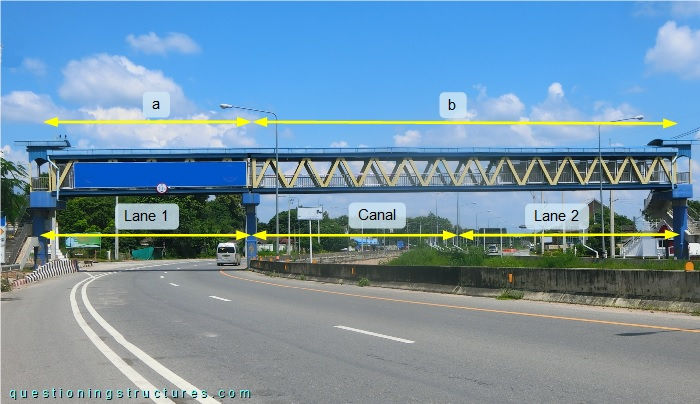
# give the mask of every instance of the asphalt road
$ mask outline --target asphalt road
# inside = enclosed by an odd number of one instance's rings
[[[219,402],[239,401],[240,390],[250,390],[251,402],[650,402],[696,402],[700,401],[700,317],[675,314],[435,294],[274,278],[228,267],[223,272],[211,261],[149,262],[140,267],[95,266],[96,271],[53,278],[1,296],[1,402],[12,402],[11,391],[52,389],[113,389],[134,389],[205,390]],[[64,399],[17,399],[23,402],[102,402],[106,399]],[[220,390],[236,392],[236,398],[218,398]],[[197,402],[189,396],[166,402]],[[153,402],[142,397],[128,402]]]

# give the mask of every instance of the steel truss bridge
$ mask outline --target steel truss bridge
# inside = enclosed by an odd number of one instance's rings
[[[246,162],[246,183],[233,186],[170,187],[169,193],[275,193],[276,181],[280,193],[309,193],[467,191],[591,190],[600,188],[601,176],[604,189],[671,190],[675,185],[690,183],[690,168],[684,164],[679,169],[677,148],[602,148],[600,160],[597,149],[553,148],[463,148],[459,149],[417,148],[328,148],[280,149],[276,161],[274,149],[86,149],[49,150],[48,157],[56,166],[49,165],[48,175],[32,178],[32,190],[55,191],[58,183],[61,195],[113,195],[155,193],[155,186],[109,187],[76,187],[75,163],[99,162],[189,162],[196,171],[198,162],[231,161]]]
[[[36,172],[32,172],[30,199],[34,223],[33,234],[38,236],[50,230],[53,214],[68,196],[127,195],[155,195],[158,188],[174,194],[210,194],[239,193],[246,208],[246,233],[253,234],[256,228],[256,207],[260,202],[260,194],[349,193],[543,191],[616,189],[651,191],[645,203],[648,210],[673,211],[673,230],[679,234],[674,240],[676,257],[687,258],[687,199],[692,197],[690,165],[691,151],[690,144],[667,144],[660,140],[652,142],[652,147],[591,149],[573,148],[297,148],[276,150],[272,148],[230,149],[74,149],[65,141],[23,141]],[[248,257],[256,257],[258,240],[249,236],[247,244]],[[47,240],[39,237],[39,261],[47,256]],[[687,158],[687,164],[679,164],[679,158]]]

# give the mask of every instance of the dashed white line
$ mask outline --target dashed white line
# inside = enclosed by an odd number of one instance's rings
[[[410,340],[391,336],[354,328],[349,327],[340,325],[336,325],[335,328],[346,330],[363,334],[377,337],[391,340],[403,343],[410,344],[414,343],[415,341]]]
[[[180,286],[180,285],[173,283],[168,283],[171,285],[176,287]]]
[[[208,296],[211,298],[223,301],[229,302],[232,300],[224,298],[223,298],[216,296]]]
[[[165,277],[162,275],[159,277],[162,279]]]

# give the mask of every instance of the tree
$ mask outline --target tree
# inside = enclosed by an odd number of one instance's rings
[[[3,213],[9,222],[15,224],[21,219],[29,204],[29,185],[27,181],[28,174],[26,168],[19,164],[4,159],[0,156],[0,167],[1,181],[0,185],[1,191],[1,204]]]
[[[212,197],[205,195],[167,195],[163,196],[132,196],[120,197],[120,203],[177,203],[180,212],[179,228],[171,231],[163,231],[163,233],[235,233],[235,230],[244,230],[244,214],[240,195],[224,195]],[[66,233],[72,232],[79,233],[90,231],[109,233],[115,233],[114,217],[115,197],[76,197],[68,200],[65,210],[59,211],[58,216],[60,231]],[[188,258],[192,257],[213,255],[217,244],[223,241],[229,241],[228,237],[216,238],[174,238],[156,237],[149,241],[151,245],[158,247],[165,246],[168,256]],[[120,238],[120,251],[128,251],[140,247],[140,238]],[[114,249],[114,239],[110,237],[102,239],[102,249]],[[119,233],[130,233],[130,231],[123,230]]]

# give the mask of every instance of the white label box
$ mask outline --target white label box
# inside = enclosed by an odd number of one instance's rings
[[[355,229],[403,229],[406,225],[406,208],[404,203],[396,202],[354,202],[349,205],[348,209],[349,227]]]
[[[124,230],[176,230],[179,226],[179,208],[177,204],[171,203],[160,204],[138,203],[124,203],[116,205],[115,212],[115,224],[117,229]]]
[[[562,230],[569,231],[586,230],[589,226],[589,208],[587,204],[583,203],[531,203],[526,205],[525,210],[525,224],[528,229],[537,230]]]

